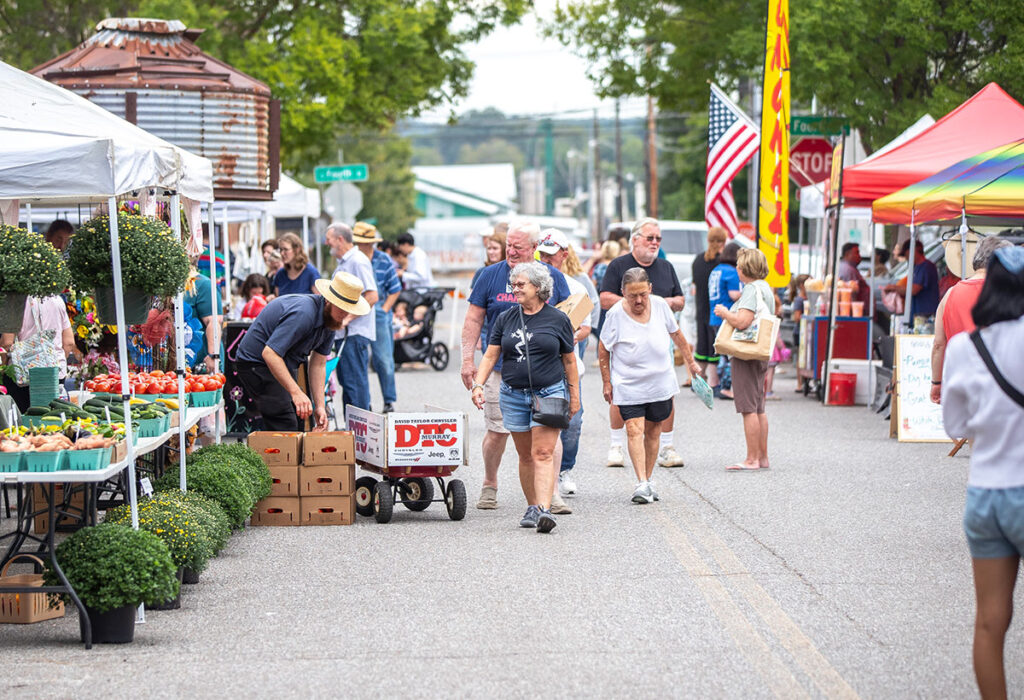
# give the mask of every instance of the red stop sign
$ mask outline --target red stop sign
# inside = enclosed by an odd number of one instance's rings
[[[803,137],[792,147],[790,155],[790,177],[797,186],[804,187],[826,180],[830,177],[833,149],[828,139],[817,137]]]

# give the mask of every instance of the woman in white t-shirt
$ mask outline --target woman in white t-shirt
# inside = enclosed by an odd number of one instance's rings
[[[975,674],[982,698],[1006,697],[1003,647],[1014,607],[1014,591],[1024,547],[1024,413],[1024,355],[1020,349],[1024,342],[1024,248],[1007,247],[996,250],[988,264],[985,283],[971,313],[978,330],[953,336],[946,349],[941,384],[941,400],[945,429],[949,435],[973,439],[963,525],[972,560],[977,604],[973,654]]]
[[[687,368],[696,375],[700,370],[667,302],[661,297],[652,295],[652,285],[644,268],[636,267],[628,270],[623,276],[621,289],[623,298],[608,310],[601,332],[598,353],[605,400],[619,408],[626,427],[628,451],[639,481],[631,500],[642,505],[659,499],[651,483],[651,478],[658,455],[662,423],[671,416],[673,397],[680,392],[672,354],[665,351],[670,342],[674,343],[686,359]]]

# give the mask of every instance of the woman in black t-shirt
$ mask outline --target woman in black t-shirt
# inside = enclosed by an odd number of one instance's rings
[[[481,410],[484,404],[483,383],[499,362],[501,377],[500,404],[504,426],[511,432],[519,456],[520,480],[529,506],[520,523],[521,527],[535,527],[540,532],[549,532],[556,525],[550,510],[558,466],[554,464],[553,453],[559,434],[559,429],[541,425],[532,419],[532,396],[560,396],[569,400],[569,415],[574,415],[580,408],[577,367],[574,353],[573,328],[567,315],[546,303],[553,289],[553,280],[546,267],[538,262],[516,264],[509,277],[510,287],[518,303],[497,317],[488,339],[488,346],[480,365],[471,391],[474,403]]]

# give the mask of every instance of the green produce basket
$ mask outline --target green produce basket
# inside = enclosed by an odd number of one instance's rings
[[[67,469],[72,470],[88,471],[102,469],[110,464],[111,448],[100,448],[84,450],[70,450],[66,451],[67,459]]]
[[[190,405],[198,408],[214,406],[220,401],[222,394],[222,389],[212,391],[196,392],[190,393]]]
[[[19,452],[4,452],[0,454],[0,472],[6,473],[24,471],[23,453]]]
[[[23,453],[25,467],[25,471],[34,472],[50,472],[57,471],[63,468],[65,457],[65,451],[58,451],[56,452],[29,452]]]
[[[133,421],[133,435],[143,438],[147,438],[158,437],[166,432],[167,417],[150,419],[144,419],[137,421]]]

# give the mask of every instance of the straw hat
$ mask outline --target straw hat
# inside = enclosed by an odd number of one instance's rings
[[[949,272],[957,277],[961,276],[961,235],[958,233],[945,240],[943,244],[945,251],[945,261]],[[973,259],[982,237],[973,231],[968,231],[966,235],[966,278],[970,277],[974,274]]]
[[[358,243],[374,243],[384,240],[374,226],[365,222],[356,222],[352,230],[353,236],[353,242]]]
[[[371,307],[362,295],[364,288],[362,281],[357,277],[347,272],[337,272],[332,280],[318,279],[315,283],[315,288],[327,301],[342,309],[356,316],[362,316],[368,314]]]

